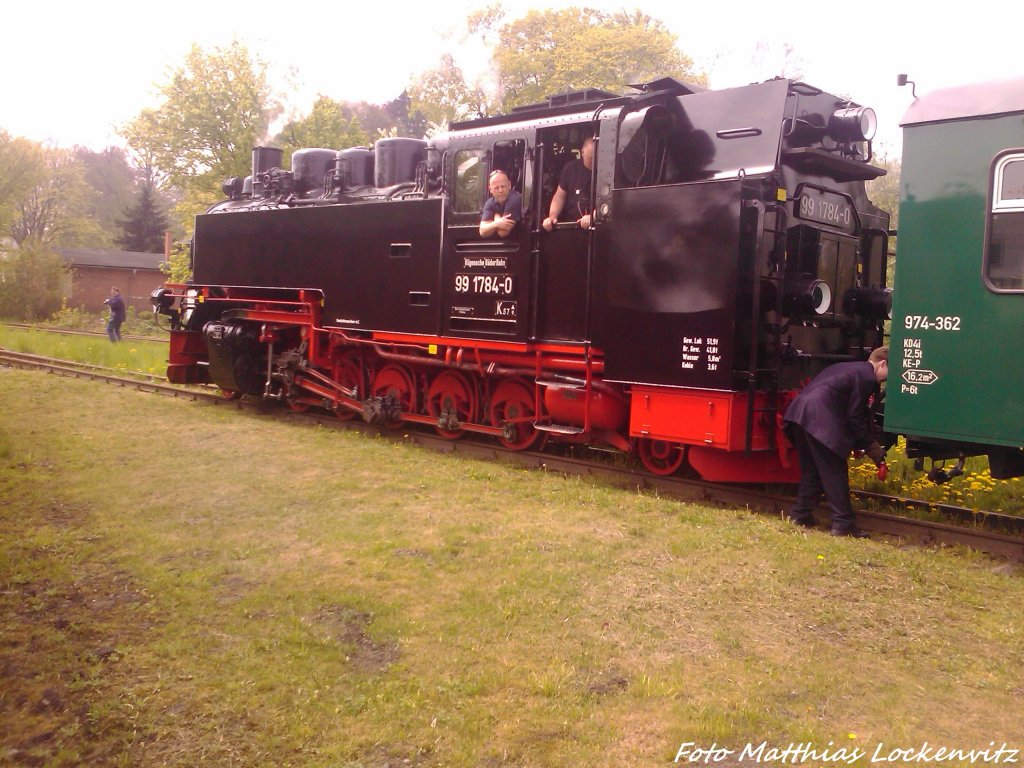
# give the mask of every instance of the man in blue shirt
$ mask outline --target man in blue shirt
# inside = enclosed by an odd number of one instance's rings
[[[490,174],[488,188],[492,196],[486,201],[482,212],[479,233],[481,237],[489,237],[496,233],[503,238],[508,236],[522,217],[522,197],[517,191],[512,190],[510,181],[507,175],[502,170],[495,170]]]

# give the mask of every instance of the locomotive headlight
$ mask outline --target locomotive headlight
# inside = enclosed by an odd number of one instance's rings
[[[151,303],[153,307],[153,312],[156,313],[168,314],[168,310],[172,307],[174,300],[173,292],[166,288],[158,288],[151,292]]]
[[[871,108],[863,107],[856,107],[838,110],[830,117],[828,127],[829,133],[835,140],[858,141],[870,140],[874,137],[877,127],[877,119],[875,113]]]
[[[784,296],[784,310],[791,315],[824,315],[831,309],[832,301],[832,290],[826,281],[818,279],[801,279],[791,282],[787,281]]]
[[[831,308],[832,300],[832,292],[830,286],[824,280],[814,280],[806,287],[808,304],[815,314],[821,315],[826,313]]]

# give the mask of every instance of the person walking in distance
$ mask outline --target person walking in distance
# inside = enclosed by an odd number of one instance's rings
[[[117,287],[112,287],[110,296],[103,302],[110,307],[110,317],[106,327],[107,334],[111,342],[117,342],[121,341],[121,326],[125,320],[126,313],[124,300],[123,300]]]

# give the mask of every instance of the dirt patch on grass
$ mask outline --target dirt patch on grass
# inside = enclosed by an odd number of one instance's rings
[[[333,642],[347,648],[347,658],[356,670],[366,673],[376,673],[384,670],[398,658],[399,650],[396,643],[375,640],[368,634],[367,629],[372,619],[370,614],[346,606],[336,605],[329,605],[320,608],[313,614],[302,619],[303,623],[309,627],[323,642]]]
[[[146,596],[124,573],[96,567],[67,582],[57,577],[10,583],[0,596],[0,612],[4,617],[0,638],[0,718],[5,724],[5,733],[0,739],[5,758],[21,765],[103,764],[115,761],[131,738],[136,713],[123,685],[127,671],[122,668],[135,643],[153,627]]]
[[[624,692],[629,686],[629,681],[620,669],[611,668],[606,670],[586,672],[581,673],[581,678],[584,684],[585,691],[592,696],[602,697]]]

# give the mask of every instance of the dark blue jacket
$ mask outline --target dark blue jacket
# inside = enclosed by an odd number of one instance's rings
[[[105,303],[110,306],[112,320],[124,322],[126,315],[126,311],[124,301],[120,295],[115,295],[105,300]]]
[[[855,448],[866,449],[873,441],[869,426],[868,400],[879,387],[873,364],[866,362],[835,363],[826,368],[802,390],[786,411],[784,420],[797,425],[836,454],[845,457]]]

